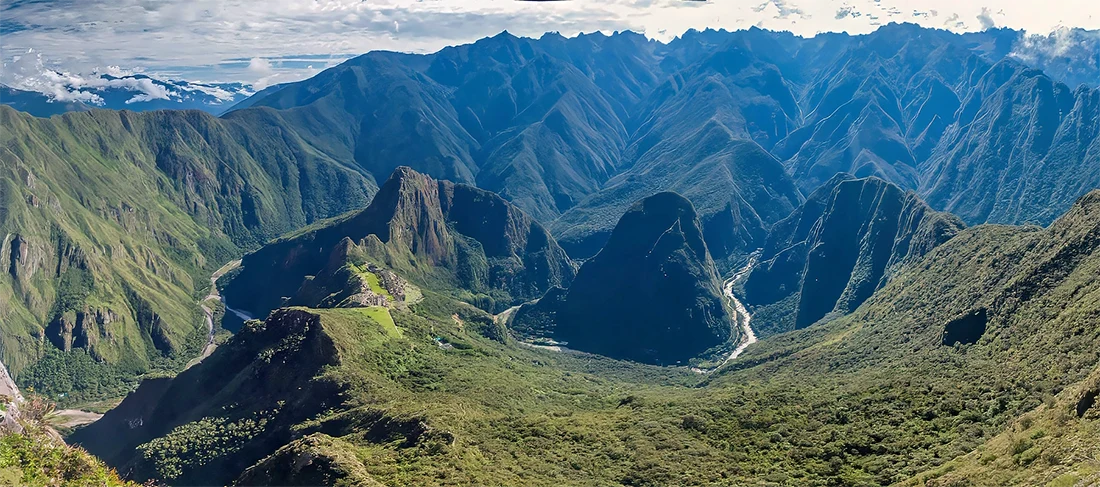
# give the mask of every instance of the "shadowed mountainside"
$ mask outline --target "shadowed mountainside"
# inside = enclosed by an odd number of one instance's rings
[[[933,211],[914,194],[877,178],[858,179],[841,173],[813,193],[801,207],[773,227],[753,269],[743,284],[745,303],[754,311],[753,327],[763,336],[807,327],[832,312],[847,313],[854,310],[887,282],[902,265],[917,260],[959,232],[965,226],[952,215]]]
[[[513,327],[568,343],[571,348],[617,358],[662,364],[680,363],[699,356],[709,349],[731,342],[736,334],[721,289],[722,284],[703,238],[703,228],[691,203],[676,193],[664,192],[646,198],[634,204],[619,221],[603,249],[594,257],[585,262],[567,290],[554,289],[534,305],[526,305],[518,311]]]
[[[295,296],[309,276],[317,276],[335,258],[343,262],[349,253],[361,253],[364,258],[392,268],[407,278],[436,288],[462,290],[464,297],[491,312],[499,311],[524,300],[536,298],[551,287],[569,285],[576,271],[573,263],[544,228],[516,207],[495,194],[466,185],[436,180],[401,166],[389,177],[367,208],[273,242],[244,257],[241,270],[224,289],[227,300],[234,307],[260,317],[283,304],[283,299]]]

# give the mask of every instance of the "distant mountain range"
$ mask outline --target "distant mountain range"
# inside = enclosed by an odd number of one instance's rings
[[[30,97],[22,105],[70,111],[43,119],[0,105],[0,359],[20,384],[70,404],[129,397],[72,438],[132,479],[199,485],[593,485],[1093,485],[1100,481],[1095,453],[1100,443],[1100,327],[1100,87],[1065,83],[1089,78],[1089,46],[1078,43],[1071,64],[1057,70],[1048,45],[1031,45],[1040,62],[1026,56],[1017,31],[995,29],[967,35],[892,23],[868,35],[824,34],[808,39],[762,30],[690,32],[666,45],[632,33],[524,39],[506,33],[428,55],[371,52],[300,82],[267,88],[220,116],[193,110],[97,110]],[[128,90],[102,103],[151,102]]]
[[[290,111],[308,131],[322,130],[327,145],[343,145],[359,165],[371,173],[386,173],[400,163],[432,175],[475,184],[497,192],[546,223],[574,257],[589,257],[602,246],[615,222],[635,200],[665,189],[686,195],[699,211],[708,244],[723,270],[763,243],[768,227],[788,214],[811,191],[838,172],[878,177],[927,197],[933,208],[955,211],[968,223],[1048,223],[1088,189],[1100,184],[1096,153],[1096,88],[1071,88],[1028,66],[1013,54],[1020,33],[1004,29],[962,35],[905,24],[891,24],[863,37],[826,33],[810,39],[760,30],[691,32],[665,45],[632,33],[585,35],[570,39],[550,34],[536,40],[504,34],[429,55],[370,53],[248,103]],[[1017,133],[1025,122],[1036,135],[1013,139],[999,134]],[[1078,178],[1050,177],[1072,171]]]
[[[84,111],[96,108],[139,111],[174,109],[184,110],[195,109],[218,115],[227,111],[237,103],[245,100],[255,93],[250,86],[243,83],[201,83],[178,80],[165,80],[141,74],[118,76],[100,73],[63,85],[52,85],[37,92],[34,84],[22,88],[0,85],[0,103],[39,117],[44,117],[74,111]]]
[[[678,192],[692,204],[709,255],[720,275],[742,265],[816,189],[842,171],[858,178],[876,177],[926,201],[930,209],[954,213],[965,223],[1050,223],[1087,190],[1100,186],[1100,88],[1066,85],[1021,61],[1015,30],[963,34],[892,23],[869,35],[823,34],[809,39],[767,30],[691,31],[667,44],[633,33],[518,38],[507,33],[425,55],[372,51],[303,81],[271,87],[242,101],[243,87],[164,82],[143,76],[107,77],[80,89],[106,106],[139,109],[185,103],[234,109],[218,118],[193,111],[167,110],[143,113],[95,109],[42,120],[0,106],[4,153],[0,256],[10,271],[0,279],[0,314],[6,334],[0,345],[0,357],[18,374],[51,347],[90,350],[93,357],[139,373],[201,345],[202,315],[186,302],[220,265],[282,233],[365,206],[385,179],[402,165],[429,177],[494,192],[545,228],[572,259],[588,259],[604,248],[619,220],[636,202],[662,191]],[[470,291],[505,303],[536,296],[535,287],[518,293],[494,282]],[[57,104],[32,93],[20,106],[85,111],[89,103]],[[846,309],[856,301],[821,303],[822,309]],[[879,285],[879,268],[857,286]]]

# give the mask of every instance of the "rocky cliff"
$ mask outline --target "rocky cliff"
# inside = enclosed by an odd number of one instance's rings
[[[568,347],[612,357],[661,364],[684,362],[731,340],[735,335],[721,289],[721,281],[703,238],[702,226],[692,204],[680,195],[666,192],[654,195],[638,202],[620,219],[604,248],[594,257],[584,263],[567,292],[553,291],[536,306],[525,306],[516,320],[520,327],[534,319],[551,319],[553,339],[568,342]]]
[[[921,257],[962,229],[964,225],[956,217],[932,210],[915,194],[876,178],[859,179],[843,174],[834,177],[810,196],[805,204],[773,228],[755,266],[744,285],[745,302],[754,310],[753,326],[763,335],[807,327],[833,311],[844,313],[854,310],[875,291],[882,287],[900,265]]]
[[[370,261],[395,270],[407,279],[431,284],[438,289],[449,289],[489,310],[506,308],[518,300],[535,298],[553,286],[569,285],[575,273],[574,265],[545,229],[517,208],[495,194],[466,185],[436,180],[402,166],[392,174],[366,209],[272,243],[245,257],[242,263],[243,271],[231,281],[225,291],[233,306],[261,316],[295,296],[306,278],[333,272],[340,264],[331,260],[347,260],[350,255],[362,263]]]

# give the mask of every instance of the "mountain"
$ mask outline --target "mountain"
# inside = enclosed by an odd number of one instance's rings
[[[940,485],[1046,485],[1053,481],[1086,483],[1095,476],[1095,461],[1086,454],[1097,447],[1095,394],[1100,333],[1093,324],[1100,291],[1100,190],[1082,198],[1049,228],[983,225],[967,229],[906,265],[852,313],[759,341],[718,371],[702,376],[683,367],[656,367],[567,351],[537,350],[480,336],[471,325],[494,320],[490,315],[426,288],[421,303],[392,309],[393,325],[368,309],[279,309],[262,322],[251,322],[206,360],[174,378],[151,379],[101,419],[72,438],[136,480],[154,477],[181,484],[357,483],[361,485],[419,484],[570,485],[597,483],[642,485],[734,483],[749,484],[764,480],[780,485]]]
[[[876,176],[908,189],[916,189],[920,182],[919,167],[953,119],[962,97],[971,89],[975,77],[989,68],[989,63],[978,53],[961,45],[959,37],[948,32],[921,28],[911,24],[890,24],[866,36],[853,38],[842,54],[824,66],[801,95],[807,122],[776,146],[775,154],[782,159],[803,190],[811,191],[838,172],[847,172],[859,177]]]
[[[226,112],[231,106],[251,96],[252,92],[247,85],[240,83],[207,83],[160,79],[141,74],[115,75],[104,73],[96,73],[88,76],[72,75],[57,76],[61,84],[54,84],[33,79],[23,79],[14,87],[0,86],[0,104],[4,104],[38,117],[45,117],[71,111],[82,111],[92,108],[139,111],[171,109],[196,109],[216,115]]]
[[[779,164],[764,149],[743,142],[756,140],[769,147],[791,127],[797,108],[776,67],[759,60],[743,45],[716,53],[720,45],[694,46],[689,53],[648,41],[635,33],[597,34],[569,39],[548,35],[536,41],[503,34],[425,56],[372,52],[255,101],[253,105],[285,110],[307,121],[329,145],[347,146],[359,164],[372,173],[389,173],[397,160],[434,177],[469,183],[498,193],[545,223],[567,213],[552,226],[574,255],[588,257],[601,247],[613,225],[632,202],[661,190],[677,191],[689,197],[704,214],[709,243],[725,257],[739,258],[766,234],[766,228],[799,204],[802,198]],[[408,130],[409,120],[417,120],[418,129]],[[665,79],[680,69],[687,70],[674,79]]]
[[[761,242],[769,225],[786,215],[802,201],[802,196],[779,162],[760,145],[769,147],[785,134],[797,116],[797,107],[777,68],[760,61],[745,48],[735,45],[685,69],[653,91],[637,116],[642,123],[635,132],[633,143],[625,149],[622,162],[623,171],[603,185],[601,190],[558,218],[551,227],[567,249],[575,257],[591,257],[606,241],[615,222],[633,202],[659,191],[675,191],[689,198],[700,212],[707,241],[717,259],[738,259]]]
[[[58,114],[74,111],[86,111],[92,109],[86,104],[78,101],[62,102],[53,100],[44,94],[32,91],[26,91],[0,85],[0,103],[21,111],[40,117],[47,117]]]
[[[872,460],[856,462],[874,471],[879,484],[894,482],[881,474],[909,470],[907,485],[957,485],[968,480],[974,485],[1044,485],[1062,476],[1079,483],[1095,473],[1092,460],[1074,457],[1072,452],[1097,448],[1093,395],[1099,331],[1090,323],[1097,310],[1100,282],[1095,271],[1100,263],[1100,191],[1091,191],[1048,228],[984,225],[966,229],[899,272],[852,314],[759,342],[740,359],[749,377],[731,371],[730,381],[768,376],[771,380],[801,382],[820,373],[833,377],[826,386],[855,402],[867,403],[848,412],[851,419],[872,412],[874,425],[897,424],[896,429],[916,432],[949,425],[951,432],[935,440],[939,456],[959,460],[912,471],[912,464],[883,469]],[[888,434],[877,441],[859,440],[855,443],[883,445],[880,452],[888,457],[906,449],[913,436]]]
[[[287,86],[287,82],[281,84],[271,85],[254,93],[246,98],[238,101],[230,107],[222,112],[223,115],[232,111],[251,107],[258,101],[267,97]]]
[[[920,190],[931,205],[955,213],[968,223],[991,222],[1048,224],[1081,194],[1100,185],[1100,166],[1097,162],[1100,130],[1100,91],[1082,86],[1075,90],[1054,81],[1041,72],[1010,61],[1003,61],[994,66],[979,79],[976,88],[961,104],[958,122],[947,129],[940,144],[926,163],[926,176]]]
[[[0,278],[0,356],[21,383],[49,393],[63,393],[77,401],[81,396],[118,393],[100,389],[147,371],[179,368],[205,344],[208,330],[196,301],[205,294],[210,273],[231,259],[277,235],[366,204],[375,187],[371,179],[303,143],[272,114],[254,114],[263,118],[223,120],[198,111],[118,112],[101,109],[46,118],[34,117],[0,106],[2,161],[0,165],[0,253],[5,271]],[[58,383],[55,378],[77,374]]]
[[[954,216],[932,210],[917,195],[877,178],[858,179],[841,173],[812,193],[803,205],[773,227],[759,256],[743,285],[745,302],[753,312],[753,327],[762,337],[809,326],[833,312],[846,313],[854,310],[887,282],[903,265],[916,261],[958,233],[965,226]]]
[[[495,194],[466,185],[434,180],[407,167],[399,167],[382,186],[367,208],[273,242],[244,257],[241,270],[223,289],[228,303],[255,316],[263,316],[282,305],[284,297],[295,297],[306,281],[316,280],[312,276],[327,276],[350,261],[348,255],[360,254],[358,265],[371,261],[393,269],[407,278],[440,289],[462,290],[464,297],[493,312],[539,296],[551,287],[569,285],[575,274],[574,264],[543,227],[516,207]]]
[[[1026,66],[1041,58],[1018,55],[1025,47],[1020,33],[1005,28],[963,35],[909,24],[889,24],[868,35],[823,34],[809,39],[757,29],[735,32],[693,30],[665,45],[631,33],[526,39],[506,33],[426,55],[372,52],[310,78],[250,99],[251,106],[278,108],[303,138],[374,175],[387,174],[402,163],[433,177],[467,183],[496,192],[544,223],[575,258],[589,258],[601,248],[615,223],[633,202],[659,191],[675,191],[687,197],[700,212],[710,250],[723,271],[743,263],[747,254],[762,245],[770,227],[800,204],[804,197],[838,172],[877,177],[918,193],[938,210],[957,211],[967,223],[1049,223],[1097,181],[1088,163],[1096,118],[1089,105],[1092,90],[1075,92],[1054,80]],[[1054,98],[1022,97],[1010,102],[997,92],[1028,93],[1027,80],[1006,74],[1016,70],[1046,79]],[[1020,142],[999,135],[1001,128],[1014,131],[1027,119],[1044,132]],[[1010,170],[1021,177],[1006,180],[1000,167],[1026,166],[1025,159],[1044,166],[1043,171]],[[1045,175],[1073,170],[1086,174],[1079,184]],[[1013,115],[1005,120],[989,118],[1007,110]]]
[[[517,314],[515,328],[545,333],[549,327],[549,337],[567,343],[571,348],[617,358],[653,363],[680,363],[733,340],[732,321],[722,295],[720,279],[704,240],[702,224],[690,202],[678,194],[665,191],[636,202],[622,217],[602,250],[583,264],[567,291],[553,290],[536,305],[523,307]],[[553,324],[537,323],[542,320],[552,320]]]

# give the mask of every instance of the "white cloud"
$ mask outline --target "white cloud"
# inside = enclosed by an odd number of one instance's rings
[[[994,28],[996,24],[992,17],[991,11],[987,8],[983,7],[980,14],[978,14],[977,18],[981,27],[981,30],[988,30]]]
[[[266,76],[272,74],[272,68],[270,62],[265,59],[257,57],[253,57],[249,62],[248,69],[251,73],[262,76]]]
[[[1046,33],[1060,26],[1100,28],[1100,8],[1094,0],[1065,0],[1039,3],[1014,0],[996,3],[997,13],[989,11],[990,0],[712,0],[705,2],[678,0],[577,0],[566,2],[525,2],[504,0],[187,0],[62,0],[54,2],[17,2],[4,6],[5,25],[27,26],[4,34],[0,55],[6,63],[32,47],[57,59],[57,71],[88,72],[96,65],[143,65],[152,73],[245,80],[278,76],[280,80],[308,74],[305,63],[291,66],[269,65],[270,73],[258,73],[250,60],[275,60],[289,56],[333,54],[341,59],[376,49],[424,52],[471,41],[507,30],[517,35],[538,36],[547,31],[557,31],[568,36],[583,32],[633,29],[665,41],[691,28],[746,28],[754,25],[808,35],[824,31],[870,32],[877,25],[902,20],[955,30],[975,30],[995,25]]]

